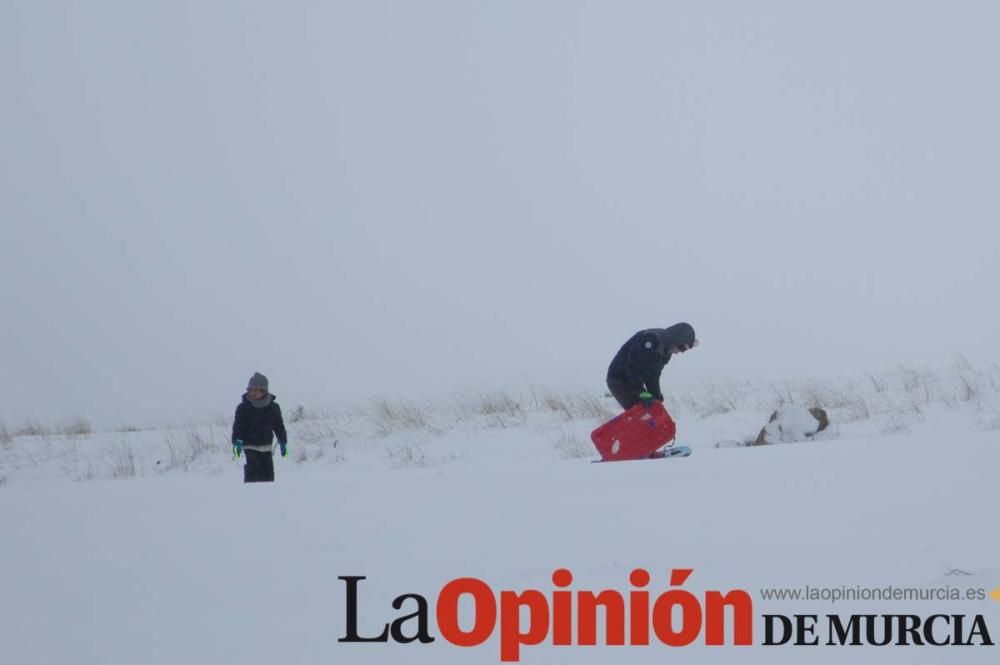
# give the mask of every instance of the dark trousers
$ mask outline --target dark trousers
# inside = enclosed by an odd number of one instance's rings
[[[637,390],[626,385],[624,381],[609,377],[607,380],[607,386],[612,395],[625,410],[627,410],[641,401],[638,394],[642,390]]]
[[[246,462],[244,466],[244,483],[257,482],[274,482],[274,471],[273,454],[270,452],[261,452],[250,450],[243,450],[246,457]]]

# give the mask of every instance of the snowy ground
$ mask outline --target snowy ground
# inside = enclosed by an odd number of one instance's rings
[[[5,539],[0,554],[0,637],[4,663],[499,663],[498,631],[482,646],[461,649],[442,640],[434,618],[434,600],[445,582],[465,575],[485,580],[495,591],[536,589],[552,594],[551,572],[564,567],[574,572],[573,590],[629,589],[628,572],[640,566],[652,573],[651,591],[666,591],[671,568],[694,568],[686,588],[700,597],[705,590],[747,589],[754,598],[754,642],[763,638],[760,614],[983,614],[996,641],[1000,639],[1000,601],[822,602],[763,600],[761,587],[1000,588],[1000,534],[997,530],[996,474],[1000,466],[1000,370],[957,367],[945,373],[901,369],[884,375],[780,385],[716,384],[666,397],[679,422],[679,440],[696,450],[691,458],[595,465],[586,434],[612,405],[596,396],[486,395],[446,406],[375,406],[370,411],[303,419],[291,426],[291,458],[277,461],[277,483],[244,487],[240,467],[228,457],[225,423],[156,431],[27,436],[8,431],[0,451],[0,521]],[[666,647],[554,647],[549,640],[520,650],[523,663],[659,663],[674,657],[694,662],[998,662],[1000,647],[705,647],[702,640],[676,651]],[[373,635],[386,623],[413,610],[391,608],[395,596],[417,592],[431,601],[431,645],[345,644],[345,586],[337,576],[362,575],[359,630]],[[740,444],[754,437],[773,407],[783,402],[827,405],[835,426],[824,441],[747,448]]]

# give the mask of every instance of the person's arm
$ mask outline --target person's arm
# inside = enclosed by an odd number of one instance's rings
[[[663,395],[660,386],[660,378],[663,365],[659,364],[663,361],[658,359],[653,363],[648,364],[643,367],[643,382],[647,392],[651,393],[655,400],[663,401]]]
[[[243,404],[242,401],[237,407],[234,415],[232,437],[233,459],[236,460],[242,455],[242,448],[243,444],[242,439],[244,426],[242,414],[243,412],[242,408]]]
[[[277,402],[272,402],[272,406],[274,410],[274,421],[273,430],[278,440],[279,445],[284,446],[286,445],[288,440],[287,433],[283,420],[283,418],[280,407]]]
[[[637,394],[644,389],[651,393],[658,399],[662,399],[659,389],[659,374],[661,367],[662,359],[657,349],[659,341],[655,334],[647,333],[636,338],[626,357],[625,367],[627,384],[630,389],[634,389]]]
[[[237,440],[242,440],[243,436],[243,424],[241,414],[242,403],[237,406],[234,417],[231,442],[234,446]]]

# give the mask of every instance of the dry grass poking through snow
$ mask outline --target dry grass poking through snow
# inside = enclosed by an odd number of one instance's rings
[[[831,411],[839,422],[850,422],[882,416],[904,416],[922,413],[927,407],[938,406],[956,409],[968,409],[986,414],[1000,414],[1000,364],[995,363],[983,368],[974,368],[962,357],[945,371],[939,372],[927,367],[899,366],[878,374],[872,373],[834,377],[817,377],[779,382],[733,381],[707,381],[690,388],[665,391],[665,399],[675,412],[704,418],[733,412],[768,412],[787,403],[809,408],[819,406]]]

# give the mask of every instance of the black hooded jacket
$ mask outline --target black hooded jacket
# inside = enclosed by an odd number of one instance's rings
[[[621,348],[615,356],[608,369],[607,380],[609,384],[614,383],[624,386],[628,391],[637,395],[644,390],[652,394],[655,399],[662,400],[663,396],[660,387],[660,377],[663,369],[670,359],[670,349],[675,346],[687,349],[695,343],[695,331],[689,323],[679,323],[664,329],[655,328],[640,331],[631,337]]]
[[[233,426],[232,441],[242,440],[244,446],[271,446],[275,435],[280,443],[287,443],[287,434],[280,408],[273,395],[267,395],[271,402],[264,407],[255,407],[249,400],[248,395],[244,394],[242,400],[236,409]]]

